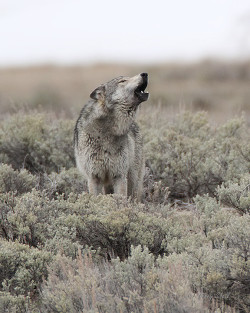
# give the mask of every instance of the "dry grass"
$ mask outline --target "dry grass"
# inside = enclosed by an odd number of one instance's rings
[[[0,113],[2,118],[7,114],[22,110],[28,111],[34,109],[40,111],[52,111],[58,115],[76,118],[80,109],[88,98],[91,91],[100,84],[119,75],[126,75],[130,76],[143,71],[149,72],[150,77],[149,90],[151,95],[150,99],[142,108],[143,113],[152,114],[152,106],[156,110],[161,111],[165,117],[171,117],[178,112],[186,110],[198,111],[203,110],[209,112],[210,119],[218,122],[222,122],[236,115],[244,113],[248,122],[250,121],[250,91],[249,87],[250,73],[250,63],[230,63],[211,61],[205,61],[194,64],[182,64],[140,65],[129,65],[101,64],[85,66],[76,66],[60,67],[51,65],[36,67],[4,68],[0,69]]]

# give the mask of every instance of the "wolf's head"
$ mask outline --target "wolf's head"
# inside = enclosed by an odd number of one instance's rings
[[[104,105],[109,109],[116,109],[118,106],[124,110],[131,111],[135,111],[140,103],[145,101],[149,98],[149,93],[145,91],[148,81],[148,73],[142,73],[132,77],[126,77],[122,76],[115,78],[108,82],[100,86],[93,91],[90,95],[91,98],[100,102]]]

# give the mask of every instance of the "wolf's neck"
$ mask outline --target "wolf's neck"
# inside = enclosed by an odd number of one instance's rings
[[[115,111],[115,110],[107,112],[102,112],[102,114],[96,114],[99,112],[94,112],[96,113],[93,118],[92,121],[88,121],[87,126],[88,132],[95,134],[99,136],[105,135],[106,136],[121,136],[126,135],[129,131],[131,126],[134,121],[136,112],[135,111],[131,112],[126,111],[128,110],[124,110],[120,109]]]
[[[111,125],[109,126],[112,133],[113,134],[116,136],[120,136],[124,135],[128,133],[131,126],[134,120],[135,111],[130,114],[126,111],[127,112],[119,110],[112,113],[115,115]]]

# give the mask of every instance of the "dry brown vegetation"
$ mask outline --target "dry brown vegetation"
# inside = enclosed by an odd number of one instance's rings
[[[150,65],[120,65],[103,64],[84,66],[71,66],[65,67],[55,66],[25,67],[0,69],[0,113],[2,117],[7,113],[17,112],[21,108],[51,111],[70,117],[76,117],[83,104],[88,98],[90,93],[96,86],[117,76],[124,75],[130,76],[140,72],[148,71],[150,79],[149,88],[151,96],[149,101],[142,106],[148,113],[153,111],[156,107],[165,112],[167,116],[172,116],[181,111],[185,110],[198,111],[203,110],[208,111],[211,118],[217,122],[223,122],[227,119],[244,112],[248,121],[250,120],[250,90],[249,86],[250,76],[250,62],[238,62],[232,63],[207,60],[199,63],[191,64],[172,64]]]

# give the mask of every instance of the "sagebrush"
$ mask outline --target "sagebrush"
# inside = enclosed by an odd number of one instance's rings
[[[147,168],[144,180],[144,200],[140,204],[116,195],[102,195],[95,197],[86,193],[86,184],[75,168],[72,144],[73,137],[72,133],[74,122],[70,120],[54,120],[47,114],[32,114],[13,116],[1,122],[0,129],[0,312],[7,312],[205,312],[248,312],[250,304],[249,294],[250,264],[249,258],[250,244],[250,158],[249,127],[243,118],[235,119],[217,127],[212,126],[203,112],[193,115],[187,112],[177,117],[175,121],[167,123],[162,119],[155,120],[142,116],[140,121],[143,132]]]

